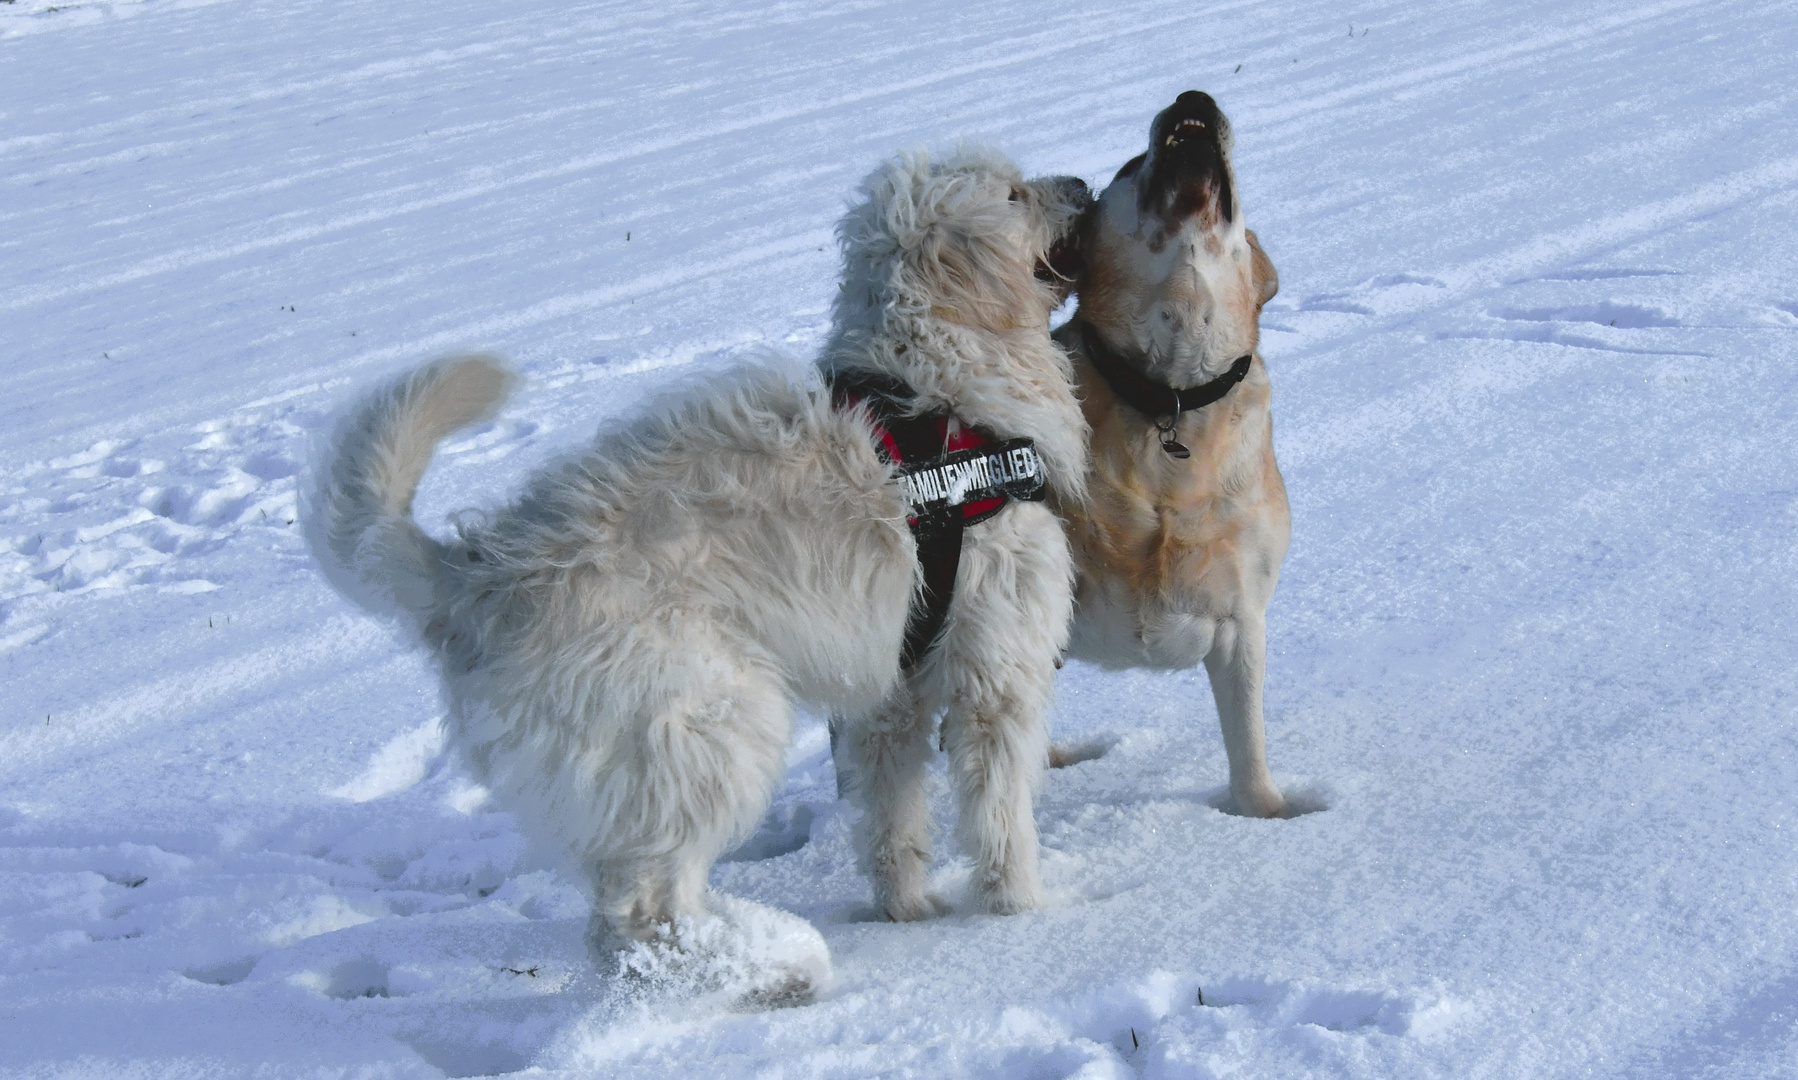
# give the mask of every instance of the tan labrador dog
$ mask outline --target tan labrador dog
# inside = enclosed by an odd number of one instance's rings
[[[1189,90],[1153,119],[1148,150],[1122,167],[1083,225],[1078,311],[1056,337],[1072,354],[1092,441],[1086,506],[1064,505],[1080,575],[1071,654],[1106,666],[1183,670],[1203,662],[1208,670],[1229,760],[1232,798],[1245,814],[1277,817],[1286,805],[1267,768],[1262,707],[1265,660],[1265,615],[1291,535],[1288,502],[1271,443],[1270,382],[1257,350],[1259,310],[1277,292],[1277,273],[1244,221],[1236,196],[1229,124],[1209,95]]]

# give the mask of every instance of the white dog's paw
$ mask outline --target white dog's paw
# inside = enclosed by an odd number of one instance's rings
[[[782,911],[715,892],[708,895],[709,913],[698,917],[680,917],[645,941],[620,941],[614,934],[605,937],[614,948],[619,977],[653,995],[689,998],[716,995],[737,1009],[767,1009],[808,1004],[829,985],[832,976],[828,947],[819,932],[805,920]]]
[[[914,896],[886,898],[881,905],[881,913],[887,920],[900,923],[911,922],[940,917],[949,914],[952,909],[948,903],[937,897],[923,892]]]
[[[1042,887],[1034,874],[1014,873],[1000,874],[979,883],[976,890],[982,907],[991,914],[1012,915],[1041,908],[1045,903]]]

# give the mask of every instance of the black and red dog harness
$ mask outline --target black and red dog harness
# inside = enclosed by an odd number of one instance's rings
[[[949,413],[916,413],[911,410],[912,390],[898,379],[863,371],[842,371],[827,375],[836,409],[866,408],[881,452],[897,469],[912,509],[908,521],[915,539],[924,583],[909,612],[901,658],[902,670],[913,670],[941,635],[953,595],[966,527],[994,516],[1011,500],[1042,501],[1047,491],[1044,470],[1030,438],[999,440],[984,430],[963,425]]]

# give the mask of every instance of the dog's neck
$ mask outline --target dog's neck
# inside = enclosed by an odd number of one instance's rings
[[[1155,422],[1162,433],[1162,448],[1178,458],[1188,457],[1188,449],[1174,439],[1172,432],[1182,414],[1197,411],[1222,399],[1247,376],[1253,361],[1253,353],[1238,356],[1225,373],[1207,381],[1187,387],[1173,387],[1148,374],[1143,359],[1133,361],[1120,355],[1106,343],[1098,329],[1076,313],[1070,328],[1078,334],[1089,362],[1121,401]]]
[[[1084,500],[1088,429],[1073,390],[1071,362],[1049,336],[1046,313],[1040,324],[990,329],[939,316],[933,308],[910,315],[890,308],[864,326],[845,326],[840,318],[820,363],[828,371],[869,370],[900,380],[911,389],[919,412],[946,412],[1002,438],[1030,437],[1047,468],[1049,483],[1061,499]]]

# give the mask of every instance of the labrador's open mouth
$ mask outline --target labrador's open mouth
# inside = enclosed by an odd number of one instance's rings
[[[1203,136],[1210,130],[1210,126],[1203,120],[1196,117],[1186,117],[1179,120],[1172,131],[1165,136],[1164,147],[1173,147],[1192,138]]]
[[[1152,124],[1146,173],[1140,178],[1138,193],[1142,209],[1172,222],[1199,214],[1231,222],[1235,209],[1227,161],[1228,123],[1210,95],[1197,91],[1186,91],[1158,115]]]

